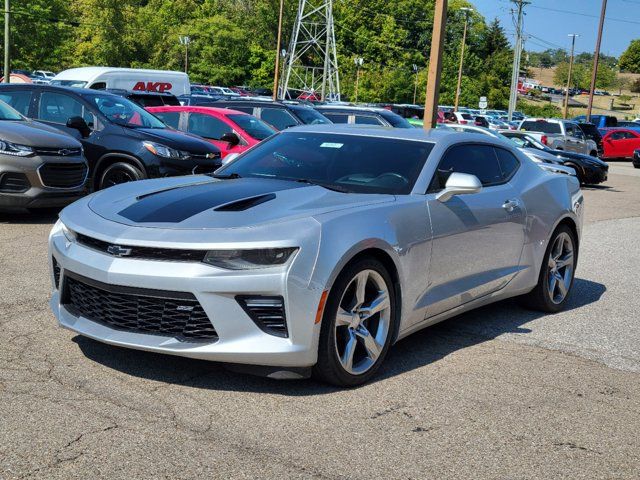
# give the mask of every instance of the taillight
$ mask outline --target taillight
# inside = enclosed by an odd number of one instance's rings
[[[546,135],[542,135],[541,138],[541,142],[545,145],[547,145],[548,140]]]
[[[468,123],[467,122],[466,120],[461,120],[463,119],[459,120],[459,124],[460,124],[464,125]]]

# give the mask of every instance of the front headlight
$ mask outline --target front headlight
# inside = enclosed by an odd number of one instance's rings
[[[34,151],[31,147],[23,145],[17,144],[2,140],[0,140],[0,154],[11,155],[13,156],[26,157],[34,155]]]
[[[286,248],[275,248],[244,250],[216,250],[208,251],[203,261],[208,264],[227,269],[234,270],[239,270],[259,268],[263,268],[285,264],[298,249],[293,247]]]
[[[154,142],[144,141],[143,145],[147,150],[153,154],[164,158],[177,159],[184,159],[188,157],[188,154],[169,147],[165,145],[159,144]]]
[[[76,238],[76,234],[64,224],[65,223],[60,222],[61,226],[61,229],[64,235],[69,242],[74,242]]]

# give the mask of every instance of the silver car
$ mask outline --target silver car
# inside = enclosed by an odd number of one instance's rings
[[[582,225],[583,196],[576,178],[545,171],[511,145],[489,136],[432,130],[320,125],[287,129],[244,153],[212,175],[131,182],[93,194],[64,209],[51,233],[49,242],[53,289],[51,307],[61,325],[80,334],[112,345],[249,366],[273,378],[315,377],[344,387],[363,383],[374,375],[394,342],[418,330],[471,309],[518,295],[526,305],[551,313],[562,309],[572,288]]]

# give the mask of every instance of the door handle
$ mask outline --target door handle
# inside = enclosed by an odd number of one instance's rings
[[[519,201],[515,199],[511,199],[513,200],[508,200],[501,206],[508,212],[512,213],[515,209],[519,207]]]

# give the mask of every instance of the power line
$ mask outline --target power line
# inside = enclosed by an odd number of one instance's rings
[[[565,13],[579,16],[598,19],[599,16],[567,10],[531,5],[531,8],[533,8],[561,13]],[[640,25],[640,22],[631,20],[615,18],[609,17],[604,18],[609,21],[613,21],[627,23],[631,24]]]

